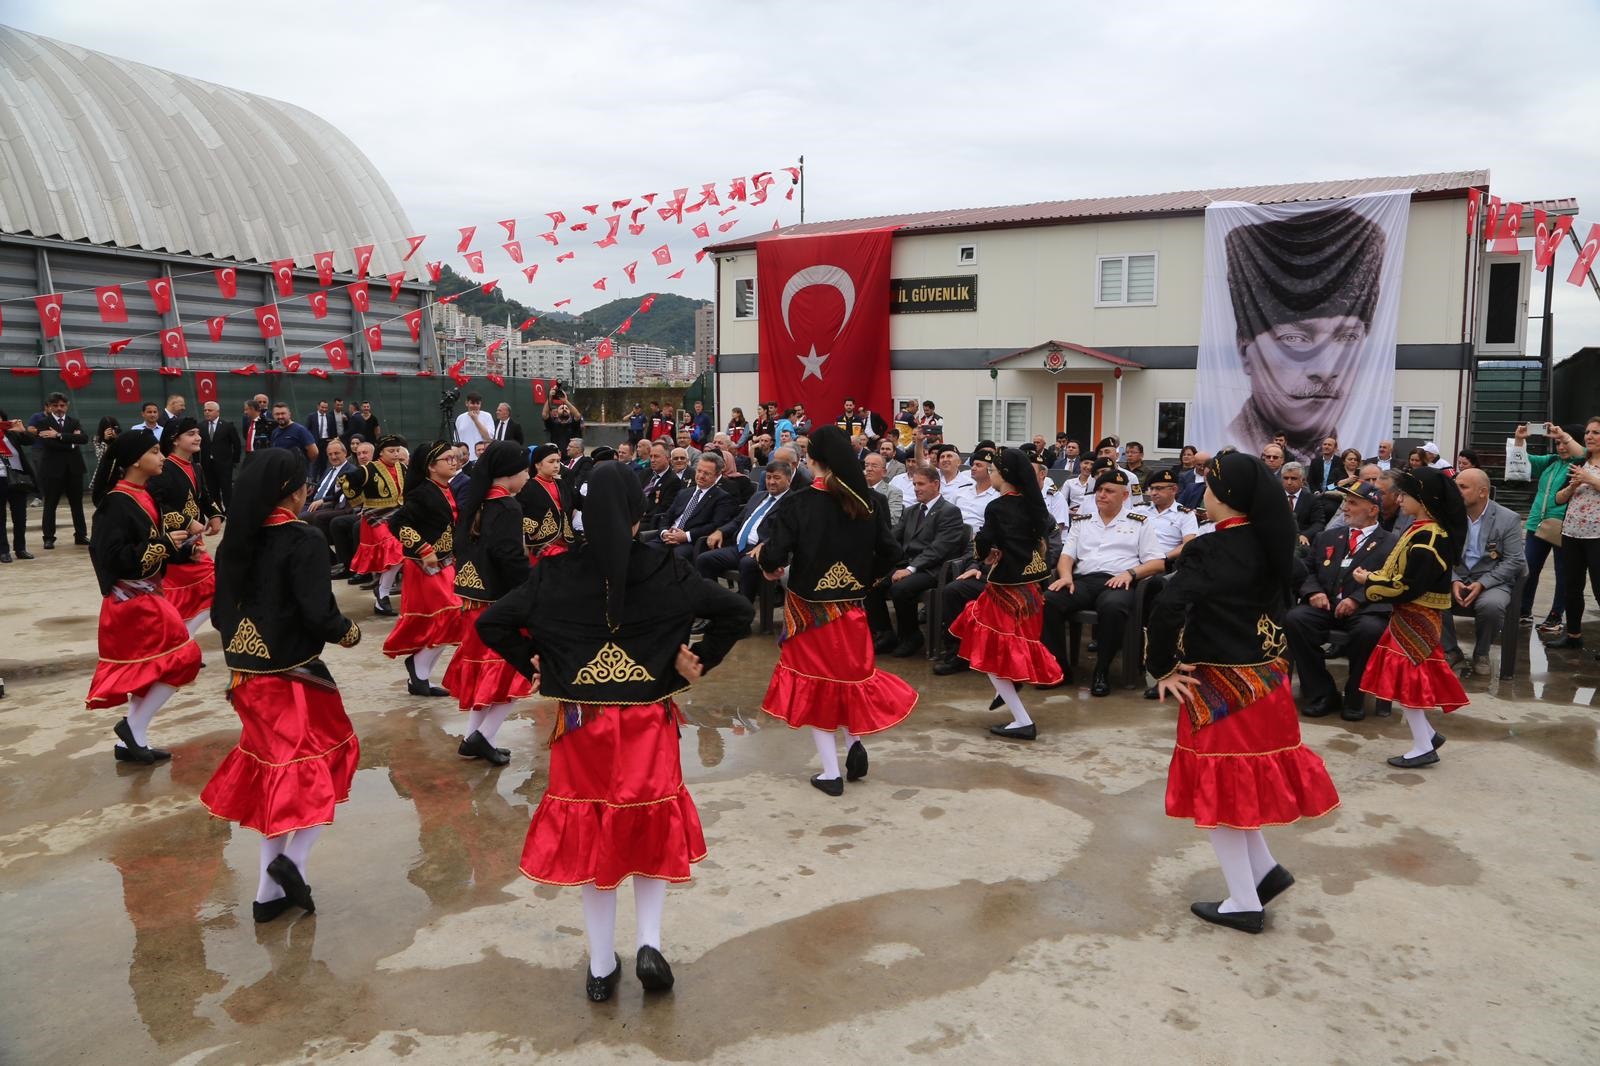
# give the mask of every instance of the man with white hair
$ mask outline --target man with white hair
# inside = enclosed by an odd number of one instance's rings
[[[887,502],[891,527],[898,523],[903,510],[904,502],[903,494],[885,478],[886,465],[882,455],[874,451],[868,451],[864,458],[863,467],[866,480],[869,487],[884,497]]]
[[[1481,469],[1473,468],[1461,471],[1454,479],[1466,506],[1468,529],[1460,560],[1452,574],[1452,611],[1471,611],[1475,625],[1475,639],[1470,669],[1475,676],[1488,676],[1491,672],[1489,651],[1502,628],[1514,584],[1526,571],[1522,517],[1490,499],[1490,479]],[[1454,629],[1454,617],[1447,613],[1441,636],[1441,646],[1452,666],[1459,667],[1465,663]]]

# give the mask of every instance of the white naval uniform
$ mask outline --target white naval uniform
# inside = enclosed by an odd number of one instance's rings
[[[1070,478],[1062,482],[1059,491],[1065,495],[1067,511],[1077,513],[1084,510],[1084,505],[1086,500],[1092,504],[1092,500],[1094,493],[1094,479],[1084,482],[1076,478]]]
[[[1163,557],[1154,524],[1139,514],[1124,510],[1107,524],[1096,510],[1086,515],[1074,516],[1063,546],[1062,554],[1074,559],[1074,574],[1115,574]]]
[[[1047,509],[1059,527],[1067,525],[1071,520],[1072,504],[1066,486],[1069,482],[1064,483],[1059,487],[1047,483],[1047,487],[1044,493],[1044,501]]]
[[[1199,526],[1193,510],[1174,503],[1164,511],[1158,511],[1151,502],[1135,505],[1131,512],[1145,515],[1147,520],[1155,529],[1159,546],[1164,556],[1182,544],[1185,537],[1199,535]]]
[[[984,522],[985,511],[989,503],[998,498],[1000,493],[991,482],[989,487],[981,492],[977,490],[975,484],[971,484],[950,497],[951,501],[956,504],[962,513],[963,520],[974,534],[980,531]]]
[[[940,495],[947,500],[954,502],[957,495],[964,489],[972,489],[976,487],[970,472],[964,470],[959,472],[953,480],[946,480],[941,471],[940,478]]]

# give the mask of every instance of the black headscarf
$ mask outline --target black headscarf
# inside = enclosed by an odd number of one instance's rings
[[[184,433],[198,428],[198,421],[185,415],[170,420],[164,429],[159,442],[161,452],[165,456],[170,455],[174,449],[176,439]]]
[[[217,551],[215,600],[231,615],[241,601],[245,590],[252,584],[252,565],[258,556],[265,521],[281,501],[306,484],[308,462],[301,451],[282,448],[265,448],[247,455],[235,479],[230,502],[228,532]]]
[[[580,556],[585,567],[601,576],[605,581],[607,621],[614,627],[621,625],[624,615],[626,585],[634,540],[633,525],[641,519],[645,506],[643,492],[637,478],[623,464],[603,463],[595,466],[589,478],[583,509],[584,532],[586,544]]]
[[[608,446],[599,446],[592,451],[591,458],[597,463],[617,460],[617,455],[615,449]]]
[[[1256,456],[1237,451],[1227,451],[1214,456],[1205,467],[1207,485],[1218,500],[1249,518],[1249,526],[1259,542],[1259,549],[1286,600],[1290,593],[1298,528],[1294,515],[1287,505],[1281,481]]]
[[[826,467],[829,472],[830,485],[828,491],[836,496],[849,492],[870,515],[872,511],[871,499],[872,491],[866,483],[864,472],[846,433],[837,426],[829,424],[818,428],[810,437],[809,456]]]
[[[425,481],[429,479],[429,466],[454,449],[454,443],[448,440],[426,442],[420,446],[418,453],[414,454],[407,471],[405,491],[408,495]]]
[[[91,500],[97,506],[123,476],[127,469],[134,464],[148,451],[159,446],[155,437],[148,429],[138,428],[121,434],[108,444],[91,480]]]
[[[529,454],[528,467],[532,472],[542,460],[554,454],[559,455],[561,450],[555,445],[548,442],[534,447]]]
[[[1460,561],[1468,530],[1468,520],[1464,501],[1453,479],[1437,469],[1430,467],[1401,470],[1396,479],[1396,486],[1403,492],[1419,500],[1425,507],[1429,515],[1447,535],[1444,543],[1439,546],[1448,564],[1453,567]]]
[[[406,439],[397,434],[389,434],[378,439],[375,443],[375,459],[381,459],[381,453],[388,447],[407,447]]]
[[[1055,527],[1056,523],[1046,508],[1029,455],[1018,449],[1005,447],[994,461],[1007,485],[1021,494],[1030,526],[1030,534],[1035,537],[1048,537]]]
[[[476,539],[475,521],[494,479],[513,475],[526,470],[525,449],[514,442],[492,441],[475,463],[469,484],[458,503],[460,513],[455,536],[457,544]]]
[[[1234,228],[1225,239],[1228,283],[1239,340],[1247,341],[1277,325],[1315,317],[1354,316],[1370,327],[1379,295],[1379,281],[1385,250],[1385,232],[1376,224],[1350,208],[1336,208]]]

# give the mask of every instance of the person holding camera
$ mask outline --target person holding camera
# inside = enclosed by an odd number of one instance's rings
[[[542,417],[549,440],[558,450],[558,454],[564,454],[570,441],[583,436],[583,419],[581,413],[562,388],[558,385],[552,389],[543,406]]]
[[[1519,610],[1519,619],[1522,625],[1532,625],[1534,601],[1541,573],[1547,558],[1551,559],[1556,578],[1552,606],[1537,629],[1545,636],[1560,634],[1565,616],[1565,591],[1562,566],[1561,527],[1567,510],[1566,503],[1558,502],[1557,494],[1568,484],[1568,467],[1581,459],[1582,445],[1560,426],[1546,422],[1542,427],[1550,442],[1549,453],[1542,455],[1528,454],[1535,494],[1524,523],[1524,555],[1528,569]],[[1514,437],[1517,447],[1525,450],[1531,432],[1527,423],[1516,426]]]

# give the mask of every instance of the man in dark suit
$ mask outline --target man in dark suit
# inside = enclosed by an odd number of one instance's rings
[[[669,460],[670,451],[667,442],[658,441],[649,446],[649,466],[639,472],[646,503],[646,509],[640,524],[645,530],[661,527],[684,483],[671,468]]]
[[[1325,523],[1317,493],[1306,487],[1304,469],[1298,462],[1285,462],[1279,474],[1286,496],[1286,503],[1294,514],[1300,535],[1300,544],[1307,547],[1322,530]]]
[[[168,398],[165,408],[159,413],[158,424],[164,429],[171,420],[182,417],[186,412],[186,398],[179,394],[171,394]]]
[[[201,462],[208,484],[214,487],[225,511],[231,500],[233,470],[242,457],[243,445],[236,425],[220,418],[220,405],[214,400],[203,405],[203,420],[200,426],[202,439]]]
[[[1292,662],[1301,679],[1302,713],[1308,717],[1322,717],[1334,711],[1338,694],[1327,668],[1323,648],[1332,633],[1345,633],[1349,672],[1344,691],[1342,718],[1359,722],[1365,715],[1360,684],[1369,657],[1388,624],[1392,608],[1388,603],[1367,601],[1365,587],[1353,580],[1355,569],[1380,569],[1399,536],[1384,530],[1378,522],[1381,494],[1375,486],[1360,483],[1342,490],[1345,525],[1320,533],[1314,542],[1308,562],[1311,571],[1298,590],[1301,601],[1286,614],[1285,625]]]
[[[352,403],[352,410],[345,422],[344,441],[348,448],[355,437],[359,436],[366,441],[376,443],[381,428],[377,416],[373,413],[370,401],[361,401],[358,411]]]
[[[679,491],[666,515],[662,529],[644,536],[645,542],[668,547],[686,561],[692,557],[694,544],[731,520],[736,510],[734,499],[716,483],[720,479],[721,459],[713,454],[706,454],[695,464],[694,483]]]
[[[497,407],[495,419],[494,434],[496,440],[509,440],[525,447],[524,431],[520,424],[512,419],[512,409],[508,403],[501,402]]]
[[[250,454],[271,446],[272,423],[267,411],[258,405],[258,401],[252,399],[244,402],[240,430],[242,447],[240,461]]]
[[[1336,482],[1344,477],[1342,462],[1340,458],[1337,437],[1328,435],[1321,443],[1320,453],[1306,465],[1306,484],[1314,492],[1330,491],[1335,486],[1329,484],[1330,480]]]
[[[694,559],[701,576],[714,580],[730,569],[737,568],[740,592],[753,602],[765,577],[753,555],[761,540],[766,519],[790,488],[794,470],[787,463],[769,463],[765,473],[765,492],[753,496],[733,519],[707,536],[703,551]]]
[[[328,442],[338,436],[337,422],[330,408],[328,401],[319,401],[316,410],[306,417],[305,424],[318,448],[318,457],[312,464],[310,473],[313,481],[318,480],[325,473],[327,466],[326,454]]]
[[[916,503],[905,508],[893,534],[904,551],[905,563],[867,592],[865,607],[876,650],[902,657],[913,655],[922,647],[923,637],[916,617],[921,596],[936,585],[940,568],[948,560],[961,558],[968,548],[969,534],[959,507],[940,496],[940,476],[935,468],[923,465],[911,470]],[[887,603],[891,599],[895,604],[896,629],[891,629]]]
[[[36,447],[36,469],[43,506],[41,530],[44,549],[55,548],[56,511],[62,496],[66,496],[73,523],[75,544],[86,546],[89,542],[83,504],[85,466],[80,449],[89,441],[78,419],[67,413],[68,401],[64,394],[56,392],[48,396],[44,411],[31,417],[27,430]]]
[[[339,484],[339,478],[353,473],[357,467],[349,459],[349,454],[342,441],[335,437],[327,442],[327,469],[312,485],[305,505],[299,517],[309,524],[321,530],[331,543],[331,524],[335,519],[352,513],[352,509]],[[335,577],[348,576],[341,565]]]

